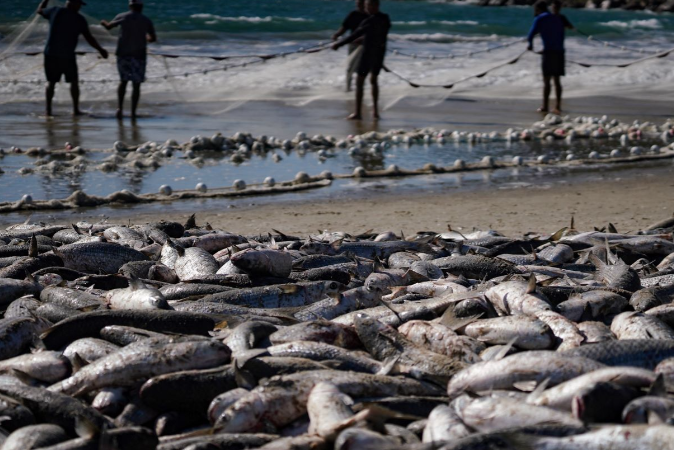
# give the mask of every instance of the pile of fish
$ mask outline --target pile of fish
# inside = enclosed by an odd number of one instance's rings
[[[301,239],[272,229],[269,235],[247,236],[198,225],[193,215],[186,223],[165,221],[129,226],[104,222],[61,225],[26,222],[0,231],[0,379],[0,449],[350,449],[674,449],[674,362],[674,217],[639,232],[619,233],[613,225],[583,233],[570,226],[552,234],[505,237],[494,231],[456,232],[422,232],[406,237],[392,232],[352,234],[327,231]]]

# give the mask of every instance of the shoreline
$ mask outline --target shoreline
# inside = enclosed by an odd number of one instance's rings
[[[128,117],[120,122],[114,117],[114,104],[108,101],[83,103],[83,108],[90,111],[89,115],[73,119],[69,114],[69,104],[60,104],[55,108],[58,115],[50,120],[38,115],[42,104],[34,103],[6,103],[0,116],[0,127],[7,131],[0,135],[0,148],[15,146],[22,148],[39,147],[50,149],[63,148],[66,142],[89,149],[108,149],[118,140],[131,145],[140,144],[150,141],[163,142],[170,138],[185,142],[195,135],[209,136],[219,132],[227,136],[240,131],[256,135],[275,136],[282,139],[291,139],[299,130],[311,135],[333,135],[339,139],[372,131],[386,131],[394,129],[412,130],[426,127],[469,132],[503,132],[509,128],[527,128],[545,116],[535,111],[540,101],[536,98],[490,98],[457,94],[441,97],[382,97],[383,119],[376,122],[369,118],[369,98],[365,105],[365,119],[361,121],[344,120],[353,107],[353,99],[317,100],[298,106],[281,101],[187,103],[180,111],[175,104],[141,104],[141,119],[134,123]],[[660,123],[672,115],[668,92],[663,92],[660,100],[655,100],[651,91],[648,99],[625,96],[592,96],[568,97],[565,101],[563,114],[573,116],[601,116],[606,114],[623,122],[646,121]],[[235,105],[231,111],[221,112]]]
[[[665,167],[647,168],[637,167],[615,171],[601,170],[584,176],[562,174],[497,183],[487,178],[482,182],[453,186],[443,183],[429,183],[428,187],[408,190],[375,185],[357,188],[350,192],[335,192],[315,198],[300,195],[244,200],[238,203],[226,202],[196,203],[176,202],[149,210],[143,207],[91,209],[66,212],[28,213],[0,215],[0,226],[7,226],[27,219],[74,223],[81,220],[99,221],[105,218],[111,223],[137,224],[164,219],[183,221],[196,212],[198,224],[209,223],[215,227],[249,235],[270,232],[272,228],[288,234],[306,234],[323,230],[359,232],[369,230],[402,232],[407,236],[432,227],[433,231],[442,232],[451,224],[452,229],[470,231],[474,227],[482,229],[492,228],[507,235],[520,235],[527,232],[544,233],[567,226],[573,216],[579,229],[602,228],[611,222],[621,231],[640,229],[674,214],[674,199],[670,196],[674,185],[674,163]]]

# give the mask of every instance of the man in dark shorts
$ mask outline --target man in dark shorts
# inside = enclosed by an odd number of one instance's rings
[[[118,119],[123,119],[123,104],[128,82],[131,81],[133,88],[132,97],[131,118],[135,119],[140,96],[140,86],[145,79],[147,56],[147,43],[156,42],[156,34],[152,21],[143,14],[143,0],[129,0],[129,7],[130,11],[117,15],[111,22],[101,21],[101,25],[109,30],[117,26],[121,27],[116,54],[118,71],[120,75],[120,83],[118,89],[118,107],[116,115]]]
[[[347,31],[353,33],[368,16],[365,10],[365,0],[356,0],[356,9],[350,13],[344,20],[339,30],[332,36],[332,40],[336,41]],[[351,92],[351,87],[353,75],[356,71],[362,57],[362,47],[361,42],[356,41],[349,44],[348,49],[347,72],[346,76],[347,88],[346,87],[347,92]]]
[[[528,50],[533,50],[533,40],[536,34],[540,34],[543,42],[542,61],[542,69],[544,81],[543,100],[543,106],[537,110],[540,112],[547,113],[549,109],[549,97],[551,90],[551,79],[555,81],[556,105],[552,112],[558,115],[561,111],[561,107],[562,89],[560,77],[565,75],[565,52],[564,48],[565,28],[564,22],[559,15],[551,14],[545,1],[539,0],[534,6],[534,12],[535,18],[531,29],[528,35]]]
[[[77,116],[82,114],[79,108],[79,101],[78,70],[75,51],[78,41],[79,35],[82,34],[90,45],[99,52],[103,58],[108,58],[108,52],[102,48],[91,34],[86,20],[79,12],[81,6],[86,4],[81,0],[68,0],[64,7],[55,7],[47,8],[49,0],[42,0],[36,13],[50,21],[50,29],[44,52],[44,60],[45,72],[48,83],[46,90],[46,116],[52,116],[52,102],[55,91],[55,86],[64,74],[65,81],[71,85],[70,89],[73,102],[73,115]]]
[[[366,0],[366,12],[371,15],[362,22],[358,29],[349,36],[334,44],[331,48],[335,50],[362,37],[363,41],[363,55],[357,70],[356,101],[356,112],[347,118],[353,120],[362,120],[362,106],[365,78],[370,74],[373,102],[373,117],[379,120],[378,101],[379,93],[378,76],[383,66],[385,56],[388,33],[391,27],[391,22],[388,15],[379,11],[379,0]]]

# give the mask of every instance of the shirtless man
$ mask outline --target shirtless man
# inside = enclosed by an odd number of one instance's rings
[[[362,120],[362,106],[365,80],[369,73],[371,83],[373,103],[373,119],[379,119],[378,100],[379,96],[378,77],[384,63],[388,33],[391,27],[390,17],[380,11],[379,0],[366,0],[366,12],[371,15],[362,22],[358,29],[349,36],[333,44],[332,48],[336,50],[345,45],[363,37],[363,54],[357,70],[356,93],[356,111],[347,118],[351,120]]]

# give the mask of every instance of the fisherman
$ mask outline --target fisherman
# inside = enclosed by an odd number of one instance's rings
[[[120,77],[120,83],[118,87],[118,108],[116,114],[117,119],[123,119],[123,106],[127,85],[130,80],[133,86],[131,112],[131,119],[137,119],[137,107],[140,99],[141,83],[145,81],[145,77],[147,57],[147,42],[152,43],[156,41],[156,35],[153,23],[149,18],[142,14],[143,8],[143,0],[129,0],[129,11],[118,15],[110,22],[102,20],[100,24],[108,30],[120,26],[121,30],[116,51],[117,59],[117,66]]]
[[[565,26],[563,19],[559,15],[551,14],[548,10],[548,6],[545,1],[539,0],[534,6],[534,12],[535,18],[528,36],[528,50],[533,51],[533,40],[536,35],[540,33],[543,44],[542,59],[542,69],[544,81],[543,100],[543,106],[537,112],[547,113],[549,109],[549,98],[551,90],[551,79],[555,81],[556,105],[552,112],[556,114],[561,114],[561,107],[562,89],[560,77],[565,75],[565,52],[564,48]]]
[[[383,67],[386,50],[387,39],[391,24],[389,16],[380,12],[380,0],[366,0],[366,12],[371,15],[362,22],[358,29],[349,36],[333,44],[332,48],[336,50],[342,46],[355,41],[363,36],[363,55],[357,70],[356,101],[356,111],[347,118],[351,120],[362,120],[362,106],[365,78],[370,74],[373,102],[373,116],[375,120],[379,119],[378,102],[379,93],[378,76]]]
[[[87,5],[81,0],[68,0],[64,7],[55,7],[47,8],[49,0],[42,0],[36,12],[50,22],[49,34],[44,51],[44,64],[47,81],[46,94],[46,116],[52,116],[52,101],[54,96],[56,83],[60,81],[62,76],[65,76],[65,81],[71,85],[70,90],[73,103],[73,115],[78,116],[82,114],[79,108],[79,99],[78,70],[75,51],[81,33],[89,44],[100,53],[103,58],[108,58],[108,52],[100,46],[91,33],[85,18],[79,12],[82,5]]]
[[[356,0],[356,9],[351,12],[344,20],[339,30],[332,36],[332,40],[337,41],[347,31],[353,33],[368,16],[365,10],[365,0]],[[362,57],[362,38],[349,44],[348,48],[347,71],[346,79],[347,85],[346,91],[351,92],[352,79]]]

